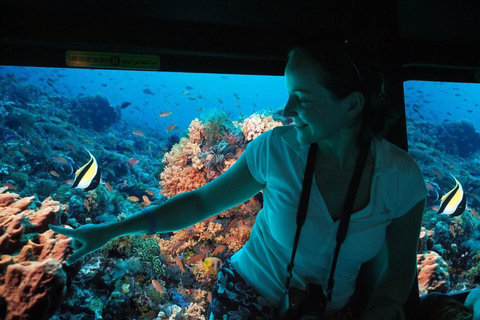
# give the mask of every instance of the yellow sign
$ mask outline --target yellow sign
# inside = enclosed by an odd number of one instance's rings
[[[71,67],[100,68],[134,69],[147,70],[160,70],[160,60],[159,56],[153,55],[132,54],[114,53],[93,52],[75,51],[69,51],[66,52],[66,64]]]

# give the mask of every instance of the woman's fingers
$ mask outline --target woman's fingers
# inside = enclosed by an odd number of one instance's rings
[[[67,259],[66,264],[68,266],[76,262],[80,259],[82,258],[90,252],[87,252],[85,245],[78,250],[71,254],[69,258]]]
[[[73,237],[75,230],[73,229],[65,228],[57,226],[50,224],[49,223],[49,228],[55,232],[69,237]]]

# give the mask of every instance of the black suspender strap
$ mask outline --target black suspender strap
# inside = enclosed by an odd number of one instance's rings
[[[313,178],[314,166],[316,157],[317,149],[317,145],[318,144],[314,143],[310,145],[307,161],[301,195],[300,202],[297,212],[297,227],[294,241],[294,245],[292,251],[291,261],[287,268],[287,272],[288,274],[285,287],[287,291],[288,290],[290,282],[292,275],[292,270],[294,265],[294,261],[301,229],[305,221],[307,212],[310,194],[311,186]]]
[[[354,170],[347,193],[345,201],[344,208],[337,232],[336,239],[336,246],[333,259],[327,286],[327,301],[331,301],[334,283],[334,275],[338,258],[340,248],[346,237],[350,219],[353,209],[354,200],[355,200],[359,185],[370,147],[370,143],[369,143],[362,147],[357,158]]]
[[[331,269],[327,289],[327,300],[331,301],[334,283],[334,275],[340,248],[346,237],[354,202],[362,174],[366,161],[370,147],[370,142],[362,147],[357,158],[355,168],[350,183],[345,202],[344,208],[337,232],[336,241],[336,246]],[[315,143],[310,145],[304,179],[302,189],[301,198],[297,213],[297,227],[292,252],[291,261],[287,268],[287,277],[285,290],[289,290],[290,281],[293,275],[292,272],[301,229],[305,221],[307,212],[313,174],[317,148],[317,144]]]

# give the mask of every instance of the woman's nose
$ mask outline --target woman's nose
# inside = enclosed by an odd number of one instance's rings
[[[294,110],[294,104],[292,100],[292,99],[289,98],[284,108],[283,112],[283,116],[286,117],[292,117],[297,114],[296,113]]]

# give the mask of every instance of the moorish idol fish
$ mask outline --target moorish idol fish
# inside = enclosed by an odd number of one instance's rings
[[[446,194],[442,196],[441,201],[440,207],[437,214],[444,214],[452,217],[460,215],[465,211],[466,207],[466,197],[464,193],[462,185],[459,182],[453,175],[451,175],[455,181],[455,187]]]
[[[100,183],[101,177],[100,169],[94,156],[86,149],[90,156],[90,160],[84,165],[75,172],[75,179],[72,185],[72,188],[80,188],[86,191],[92,190],[98,187],[99,183]]]

